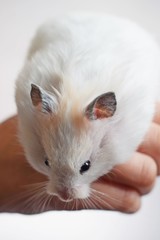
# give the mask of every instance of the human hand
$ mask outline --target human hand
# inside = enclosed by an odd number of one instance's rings
[[[31,213],[37,213],[43,211],[55,209],[81,209],[86,208],[109,209],[127,212],[134,212],[139,209],[140,203],[141,195],[148,193],[153,187],[156,178],[157,172],[160,173],[160,151],[159,146],[160,140],[160,104],[157,104],[157,109],[154,120],[143,143],[131,159],[125,164],[117,166],[107,175],[92,184],[93,189],[91,198],[84,201],[77,201],[65,203],[60,201],[56,198],[52,198],[46,195],[44,191],[45,183],[47,181],[46,177],[34,171],[27,163],[22,153],[23,151],[16,138],[16,131],[17,119],[15,118],[10,119],[0,126],[0,134],[1,138],[0,145],[0,161],[1,165],[0,172],[0,211]],[[22,187],[28,185],[28,189]]]

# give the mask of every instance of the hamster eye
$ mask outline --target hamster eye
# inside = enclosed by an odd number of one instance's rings
[[[87,161],[82,165],[80,170],[80,174],[82,174],[88,170],[89,170],[90,166],[91,165],[89,160]]]
[[[45,162],[46,166],[50,167],[49,162],[47,158],[45,158]]]

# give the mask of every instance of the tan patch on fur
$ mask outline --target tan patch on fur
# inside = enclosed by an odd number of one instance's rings
[[[46,117],[43,124],[45,125],[44,128],[52,129],[57,128],[61,123],[63,126],[63,123],[68,122],[76,131],[77,129],[77,134],[80,134],[81,132],[86,130],[89,126],[89,122],[84,113],[81,105],[84,99],[84,91],[82,92],[76,92],[72,90],[74,89],[71,85],[70,81],[64,80],[60,90],[59,90],[61,95],[60,99],[57,113],[53,114],[49,114],[49,117]]]
[[[76,131],[85,130],[88,126],[89,122],[88,121],[84,115],[83,111],[79,109],[81,108],[80,107],[78,103],[78,101],[76,104],[76,101],[72,107],[71,112],[71,122],[72,120],[74,127],[78,130]]]
[[[79,134],[84,131],[89,127],[89,122],[85,116],[83,112],[83,109],[81,109],[79,100],[72,97],[73,100],[72,100],[70,104],[69,101],[67,97],[63,97],[58,108],[58,112],[55,114],[48,114],[48,117],[46,116],[43,123],[43,130],[46,129],[56,128],[61,124],[65,123],[66,120],[74,129],[77,134]]]

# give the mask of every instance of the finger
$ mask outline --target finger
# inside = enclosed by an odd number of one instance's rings
[[[110,179],[112,181],[118,183],[124,184],[130,187],[132,187],[138,190],[141,194],[145,194],[149,192],[153,187],[156,178],[157,172],[157,167],[154,160],[149,156],[147,155],[136,152],[130,161],[129,161],[124,164],[116,166],[107,176],[106,174],[106,180]]]
[[[158,124],[160,124],[160,102],[157,102],[156,105],[155,115],[153,121]]]
[[[127,213],[136,212],[140,207],[140,197],[139,193],[135,190],[123,185],[110,182],[100,181],[102,182],[97,182],[93,184],[93,191],[92,198],[91,198],[94,202],[96,206],[96,208],[103,209],[115,210],[122,211]]]
[[[152,123],[148,133],[147,134],[145,138],[145,139],[141,145],[138,150],[139,151],[152,157],[156,162],[158,169],[158,176],[160,173],[160,126],[157,124],[156,123]]]

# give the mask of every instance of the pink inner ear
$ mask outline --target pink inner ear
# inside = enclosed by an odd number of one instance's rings
[[[108,92],[106,93],[101,95],[92,101],[87,107],[85,111],[85,115],[89,120],[93,120],[107,118],[113,116],[116,109],[116,101],[115,94],[112,92]]]
[[[95,119],[107,118],[108,116],[106,112],[107,111],[102,110],[98,108],[94,108],[94,113],[93,113],[95,117]]]
[[[95,106],[94,111],[95,120],[96,119],[101,119],[110,117],[114,114],[110,111],[108,110],[110,109],[104,108],[96,108]]]

